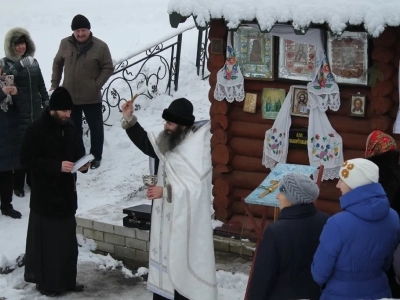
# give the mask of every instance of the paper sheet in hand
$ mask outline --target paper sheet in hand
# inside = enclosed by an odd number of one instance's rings
[[[76,162],[71,172],[71,173],[75,173],[76,172],[82,167],[89,162],[93,161],[94,160],[94,156],[91,154],[89,154],[84,156]]]

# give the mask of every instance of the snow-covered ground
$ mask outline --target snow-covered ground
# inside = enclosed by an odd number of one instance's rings
[[[47,88],[50,88],[52,60],[57,51],[61,39],[71,34],[70,24],[73,16],[79,13],[85,15],[91,23],[93,34],[108,44],[114,61],[121,61],[137,51],[160,41],[181,29],[193,25],[193,21],[189,20],[177,30],[170,27],[167,11],[168,0],[119,0],[115,2],[103,0],[72,0],[67,2],[38,0],[28,4],[22,0],[16,0],[3,5],[4,11],[13,10],[16,14],[3,14],[0,30],[0,39],[13,27],[23,27],[29,30],[37,49],[35,56],[41,67]],[[110,119],[113,126],[106,127],[103,160],[100,168],[78,176],[79,215],[108,204],[121,204],[121,218],[123,209],[144,200],[144,192],[134,193],[142,184],[141,176],[148,173],[148,159],[129,140],[119,124],[120,115],[115,108]],[[136,113],[141,124],[149,131],[160,131],[162,127],[161,111],[167,107],[172,100],[179,97],[186,97],[194,103],[196,119],[209,119],[208,81],[203,81],[197,76],[195,64],[197,41],[197,29],[183,33],[183,40],[179,84],[179,90],[170,96],[163,94],[151,100],[142,96],[135,102],[142,107]],[[29,189],[26,187],[26,196],[22,198],[13,197],[13,205],[23,216],[21,220],[14,220],[0,215],[0,268],[9,265],[20,255],[24,253],[29,209]],[[243,299],[247,279],[246,275],[218,271],[218,275],[220,299]],[[0,275],[0,296],[9,299],[31,299],[38,296],[37,292],[30,286],[31,296],[26,296],[26,290],[17,290],[23,284],[23,268],[8,275]],[[79,239],[85,246],[80,248],[79,263],[93,263],[99,268],[107,270],[114,267],[121,267],[121,263],[110,258],[92,254],[89,250],[94,247],[93,241]],[[125,276],[136,276],[128,270],[121,268]],[[111,221],[104,217],[103,222]]]

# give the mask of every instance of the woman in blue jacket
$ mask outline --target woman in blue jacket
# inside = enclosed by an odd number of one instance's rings
[[[319,245],[312,264],[312,274],[314,279],[323,289],[321,299],[371,299],[390,298],[391,294],[386,273],[391,264],[394,250],[399,242],[399,218],[396,212],[390,208],[390,204],[382,187],[378,182],[379,178],[379,168],[372,162],[365,159],[358,158],[344,162],[340,170],[340,179],[337,186],[341,191],[340,203],[343,211],[334,215],[329,219],[322,232]]]

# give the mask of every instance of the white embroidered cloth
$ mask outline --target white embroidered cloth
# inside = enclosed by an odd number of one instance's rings
[[[238,101],[243,101],[245,97],[244,86],[244,78],[239,67],[237,59],[234,48],[232,46],[231,37],[231,33],[228,33],[227,45],[226,60],[224,67],[219,70],[217,74],[217,81],[216,86],[214,92],[214,99],[221,101],[225,99],[229,102]]]
[[[334,111],[338,110],[340,106],[340,97],[339,88],[335,81],[330,69],[326,56],[323,57],[319,70],[315,75],[313,82],[307,83],[308,95],[308,107],[310,111],[309,117],[308,138],[308,153],[310,165],[315,166],[324,165],[322,180],[326,180],[339,178],[339,171],[343,161],[343,144],[341,136],[333,129],[326,114],[326,110],[329,108]]]
[[[264,142],[263,157],[262,164],[267,168],[273,168],[278,163],[286,163],[288,150],[289,140],[289,131],[291,124],[291,100],[294,88],[305,88],[305,86],[299,86],[291,86],[289,91],[277,116],[272,127],[266,131],[265,136]]]
[[[210,148],[210,121],[192,134],[184,139],[182,143],[173,150],[163,155],[159,150],[155,142],[157,136],[154,132],[148,134],[149,138],[160,161],[158,176],[158,185],[162,185],[164,180],[162,170],[165,170],[166,177],[172,188],[172,202],[168,203],[166,199],[154,199],[152,214],[150,246],[149,253],[150,257],[149,262],[148,289],[168,299],[173,299],[174,290],[178,291],[184,297],[194,300],[218,300],[213,240],[213,232],[211,222],[211,181],[212,171]]]

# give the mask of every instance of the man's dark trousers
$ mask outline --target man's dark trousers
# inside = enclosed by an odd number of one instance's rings
[[[78,142],[83,148],[83,140],[82,117],[82,113],[84,114],[90,130],[90,134],[91,146],[90,153],[94,156],[96,161],[101,161],[102,157],[104,138],[103,116],[102,111],[102,103],[94,103],[96,104],[74,105],[71,115],[74,124],[75,130],[78,138]]]

